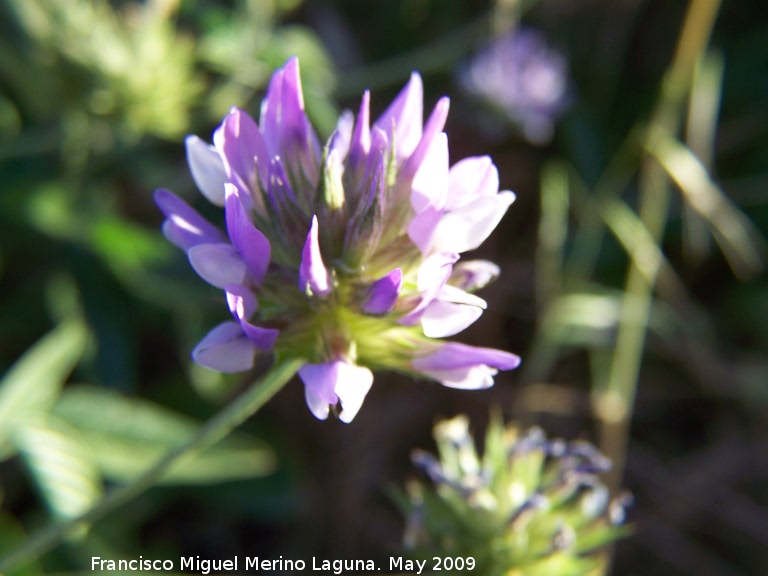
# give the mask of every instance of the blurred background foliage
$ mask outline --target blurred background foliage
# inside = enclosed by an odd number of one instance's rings
[[[159,232],[161,217],[150,199],[155,187],[170,187],[213,219],[221,217],[202,202],[185,165],[183,136],[193,132],[206,139],[232,104],[256,114],[270,72],[295,53],[300,58],[308,111],[321,136],[331,133],[338,110],[358,107],[361,90],[371,88],[373,113],[381,111],[415,68],[423,73],[428,108],[444,93],[452,97],[448,128],[452,160],[489,153],[499,167],[502,185],[519,195],[499,229],[476,255],[501,264],[501,279],[484,291],[489,311],[462,336],[463,341],[513,350],[525,359],[518,372],[500,375],[493,390],[466,393],[391,375],[379,378],[355,423],[316,422],[305,408],[300,384],[288,385],[241,433],[173,470],[163,484],[21,573],[79,569],[93,554],[104,557],[251,556],[383,558],[400,550],[404,522],[385,489],[412,476],[408,454],[415,447],[431,450],[431,427],[438,418],[468,413],[479,438],[492,404],[523,426],[539,424],[551,435],[592,440],[616,462],[608,486],[632,490],[636,503],[629,515],[637,534],[616,546],[616,574],[760,574],[768,572],[768,276],[765,271],[768,218],[768,30],[758,2],[732,1],[598,0],[370,0],[1,0],[0,5],[0,373],[0,555],[53,518],[68,518],[87,508],[113,483],[126,481],[200,425],[255,375],[225,377],[191,366],[188,352],[209,327],[220,320],[220,295],[199,281]],[[505,113],[492,94],[467,89],[464,78],[475,56],[521,25],[538,30],[567,61],[567,105],[557,114],[552,140],[529,141],[515,114]]]

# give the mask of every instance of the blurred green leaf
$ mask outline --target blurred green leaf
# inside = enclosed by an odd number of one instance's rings
[[[150,231],[127,220],[113,216],[106,216],[96,221],[92,229],[90,240],[92,248],[108,262],[114,265],[132,268],[162,261],[172,254],[172,247],[158,232]]]
[[[40,340],[31,348],[11,367],[0,383],[0,458],[7,457],[13,452],[8,443],[12,432],[34,415],[47,413],[55,403],[67,376],[76,364],[82,354],[87,340],[88,330],[80,320],[70,320],[56,328]]]
[[[26,423],[14,433],[14,442],[49,508],[55,515],[66,518],[74,518],[87,510],[101,497],[103,490],[101,478],[76,430],[61,420],[48,416]]]
[[[183,443],[199,429],[200,423],[146,400],[126,397],[113,391],[89,386],[69,387],[54,409],[54,413],[76,427],[86,440],[102,473],[112,480],[129,481],[144,471],[170,450]],[[206,451],[178,463],[161,482],[167,484],[205,484],[266,475],[272,472],[275,466],[275,457],[271,449],[259,440],[243,435],[234,435]]]
[[[60,181],[51,181],[40,185],[34,190],[30,192],[25,200],[25,216],[32,225],[45,235],[60,239],[80,239],[89,222],[82,217],[82,210],[76,206],[73,191]]]
[[[540,215],[538,238],[538,247],[536,253],[536,283],[540,306],[544,308],[562,289],[563,266],[568,229],[568,219],[570,206],[568,172],[560,163],[550,162],[543,166],[541,176]]]
[[[21,120],[18,109],[8,97],[1,93],[0,94],[0,135],[11,136],[17,135],[21,127]]]
[[[545,313],[542,320],[542,328],[543,336],[550,342],[555,342],[561,345],[565,344],[584,345],[608,345],[612,338],[612,332],[618,324],[621,311],[620,293],[607,293],[602,294],[584,292],[566,294],[555,299]]]
[[[131,2],[117,8],[106,0],[11,0],[8,4],[13,16],[44,58],[35,63],[45,67],[48,73],[42,75],[54,78],[54,89],[47,91],[55,107],[76,99],[75,110],[113,119],[119,133],[132,143],[145,133],[170,138],[181,136],[189,123],[189,110],[203,89],[203,80],[194,69],[194,45],[191,39],[176,32],[174,18],[179,2]],[[32,92],[37,84],[30,80],[25,88]]]
[[[27,537],[23,528],[16,518],[5,512],[0,511],[0,550],[11,550],[25,542]],[[38,561],[34,559],[25,564],[15,567],[14,569],[4,573],[4,576],[36,576],[44,574]]]

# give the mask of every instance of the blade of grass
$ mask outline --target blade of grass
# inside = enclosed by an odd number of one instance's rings
[[[567,238],[569,207],[569,191],[568,172],[564,167],[551,162],[543,167],[541,178],[541,201],[537,248],[535,260],[537,303],[540,311],[545,310],[549,304],[561,291],[565,244]]]
[[[724,64],[722,56],[717,52],[709,51],[696,65],[690,97],[685,140],[695,155],[700,158],[707,170],[711,171],[714,163],[715,143],[721,100]],[[706,225],[688,203],[683,208],[683,254],[694,263],[701,262],[708,253],[711,244]]]
[[[765,240],[757,228],[749,219],[723,192],[713,181],[706,168],[691,150],[663,128],[654,127],[645,145],[646,149],[659,163],[678,186],[688,204],[694,210],[708,223],[714,236],[733,271],[740,278],[745,279],[761,271],[764,266],[763,255],[768,249]]]
[[[656,276],[650,278],[632,261],[627,274],[623,307],[607,389],[597,400],[595,408],[601,422],[601,449],[615,464],[605,482],[615,493],[621,483],[625,463],[632,408],[634,404]],[[683,119],[683,105],[691,85],[695,64],[706,50],[720,6],[720,0],[690,0],[672,63],[664,79],[660,99],[649,124],[651,134],[660,129],[677,134]],[[669,183],[665,169],[652,155],[642,161],[640,173],[639,216],[656,244],[660,245],[665,231],[670,201]]]

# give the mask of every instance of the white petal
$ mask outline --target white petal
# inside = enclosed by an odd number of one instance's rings
[[[330,274],[324,264],[320,248],[319,239],[319,226],[317,216],[313,215],[310,229],[308,233],[302,253],[301,261],[299,271],[299,289],[306,293],[308,290],[314,295],[322,297],[328,296],[332,290]]]
[[[417,288],[421,293],[417,304],[410,312],[401,318],[398,322],[404,325],[415,325],[420,319],[425,310],[436,297],[450,276],[453,264],[460,258],[457,254],[445,253],[436,253],[423,260],[417,275]]]
[[[321,420],[327,419],[329,412],[329,405],[327,401],[312,392],[309,387],[305,387],[305,398],[308,408],[315,417]]]
[[[424,260],[419,269],[417,277],[417,288],[421,292],[434,290],[435,294],[444,285],[451,273],[453,264],[459,259],[458,254],[447,252],[442,252],[433,254]]]
[[[465,304],[456,304],[440,300],[434,300],[426,309],[421,317],[421,323],[425,336],[433,338],[440,338],[454,335],[462,331],[473,323],[482,315],[483,309],[479,307]]]
[[[465,304],[478,307],[484,310],[487,308],[487,302],[481,298],[452,285],[446,284],[441,289],[437,297],[438,300],[440,300],[457,304]]]
[[[258,310],[258,302],[254,293],[244,286],[236,285],[229,285],[225,287],[227,301],[230,311],[238,321],[248,320]]]
[[[225,200],[224,184],[227,180],[224,164],[215,148],[196,136],[190,135],[185,140],[188,164],[194,181],[205,197],[212,203],[218,206],[224,206]]]
[[[459,389],[484,389],[493,386],[494,382],[493,377],[498,371],[485,365],[474,366],[449,370],[432,370],[422,372],[426,375],[440,382],[447,387]]]
[[[427,153],[413,179],[411,195],[411,204],[417,215],[430,205],[440,210],[444,206],[448,188],[448,178],[449,168],[448,145],[446,133],[441,133],[431,145]]]
[[[498,171],[489,156],[465,158],[451,167],[449,174],[448,194],[446,208],[450,210],[455,210],[467,204],[481,196],[491,196],[497,194],[499,184]]]
[[[342,410],[338,418],[343,422],[348,423],[352,421],[362,406],[364,399],[371,387],[373,382],[373,373],[367,368],[358,366],[351,364],[343,363],[340,367],[337,381],[335,391],[342,405]]]
[[[191,248],[188,252],[189,261],[196,272],[206,281],[212,285],[220,288],[224,288],[230,285],[242,285],[246,279],[247,269],[242,259],[236,251],[229,244],[201,244]]]
[[[444,216],[444,211],[433,206],[428,205],[424,210],[414,216],[408,226],[408,236],[424,255],[430,254],[433,241],[434,234],[441,221]]]
[[[496,227],[515,198],[513,192],[505,191],[496,195],[480,197],[467,205],[443,216],[435,231],[433,238],[433,250],[456,252],[460,253],[474,249],[480,246]]]

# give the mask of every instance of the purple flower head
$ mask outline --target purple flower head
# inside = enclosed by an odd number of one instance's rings
[[[194,181],[209,201],[224,208],[226,234],[169,191],[158,189],[154,198],[166,218],[163,228],[166,238],[185,251],[193,268],[206,282],[224,291],[231,317],[208,333],[192,352],[194,362],[215,370],[234,373],[252,368],[257,355],[274,352],[307,360],[299,371],[309,409],[322,420],[333,410],[343,422],[350,422],[358,412],[373,381],[372,369],[392,369],[426,377],[456,388],[484,388],[490,386],[497,371],[515,368],[520,359],[506,352],[443,341],[476,321],[487,304],[473,293],[498,275],[498,267],[487,261],[459,261],[462,253],[477,248],[492,232],[515,197],[510,191],[499,192],[498,172],[489,157],[468,158],[450,166],[445,125],[449,105],[448,98],[441,99],[423,122],[423,83],[416,73],[382,115],[370,124],[370,93],[365,93],[357,116],[345,111],[325,146],[321,146],[305,113],[297,59],[292,59],[272,76],[258,123],[243,110],[233,109],[213,134],[213,146],[192,135],[186,139],[187,156]]]
[[[550,47],[543,35],[533,29],[517,29],[496,39],[473,59],[460,75],[461,84],[469,92],[484,99],[502,112],[515,124],[519,126],[524,136],[530,141],[537,144],[547,143],[552,137],[556,120],[567,108],[570,98],[568,83],[568,63],[563,55]]]

